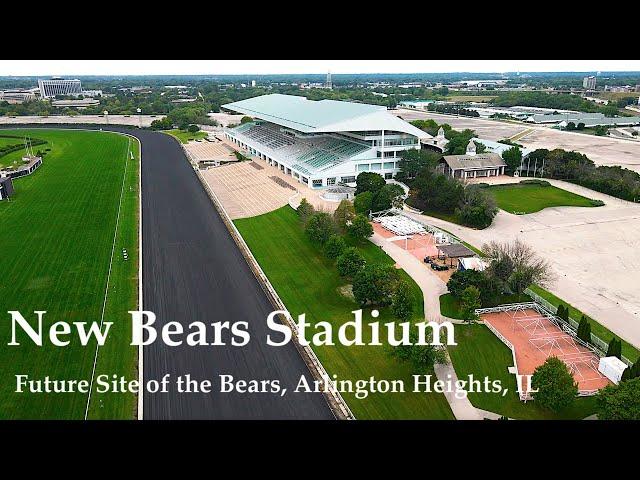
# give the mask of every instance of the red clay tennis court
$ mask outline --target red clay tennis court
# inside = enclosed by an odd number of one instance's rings
[[[598,371],[599,356],[579,343],[577,339],[563,330],[550,320],[548,316],[531,308],[517,307],[511,310],[481,313],[482,320],[506,339],[513,347],[515,354],[517,373],[521,375],[532,375],[535,369],[546,361],[549,356],[556,356],[566,364],[578,384],[579,391],[583,394],[591,393],[604,387],[610,383],[608,379]],[[525,392],[525,385],[521,385],[521,390]]]

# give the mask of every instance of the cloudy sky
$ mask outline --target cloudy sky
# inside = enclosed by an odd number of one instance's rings
[[[283,60],[100,60],[0,60],[0,76],[88,75],[166,75],[201,74],[205,75],[224,74],[254,74],[327,73],[393,73],[468,72],[547,71],[640,71],[640,61],[634,60],[460,60]]]

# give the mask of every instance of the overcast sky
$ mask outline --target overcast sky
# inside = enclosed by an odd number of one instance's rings
[[[587,72],[606,71],[640,71],[640,61],[635,60],[459,60],[281,60],[87,60],[0,60],[0,76],[89,75],[170,75],[275,74],[316,73],[385,73],[495,72],[534,71],[560,72],[573,71]]]

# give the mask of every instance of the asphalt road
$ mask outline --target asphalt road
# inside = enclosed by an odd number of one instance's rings
[[[160,420],[179,419],[334,419],[333,415],[321,393],[293,393],[293,389],[303,375],[312,383],[308,369],[293,344],[273,348],[266,344],[266,317],[273,309],[185,156],[180,145],[169,136],[156,132],[115,127],[101,127],[109,130],[126,132],[140,138],[142,150],[143,308],[154,312],[157,316],[156,327],[171,321],[178,321],[186,328],[193,322],[248,322],[251,341],[243,347],[225,346],[168,346],[159,339],[144,349],[144,380],[161,379],[167,373],[173,381],[179,376],[190,375],[193,380],[212,380],[214,386],[213,393],[177,393],[173,387],[169,393],[144,394],[144,419]],[[218,393],[219,375],[232,375],[235,380],[278,380],[288,393]]]

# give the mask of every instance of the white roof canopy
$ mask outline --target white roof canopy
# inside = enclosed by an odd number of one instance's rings
[[[330,100],[313,101],[300,96],[276,94],[270,94],[256,97],[224,105],[221,107],[305,133],[316,133],[374,131],[381,130],[402,132],[420,138],[433,138],[428,134],[394,115],[388,113],[386,107],[359,103]]]

